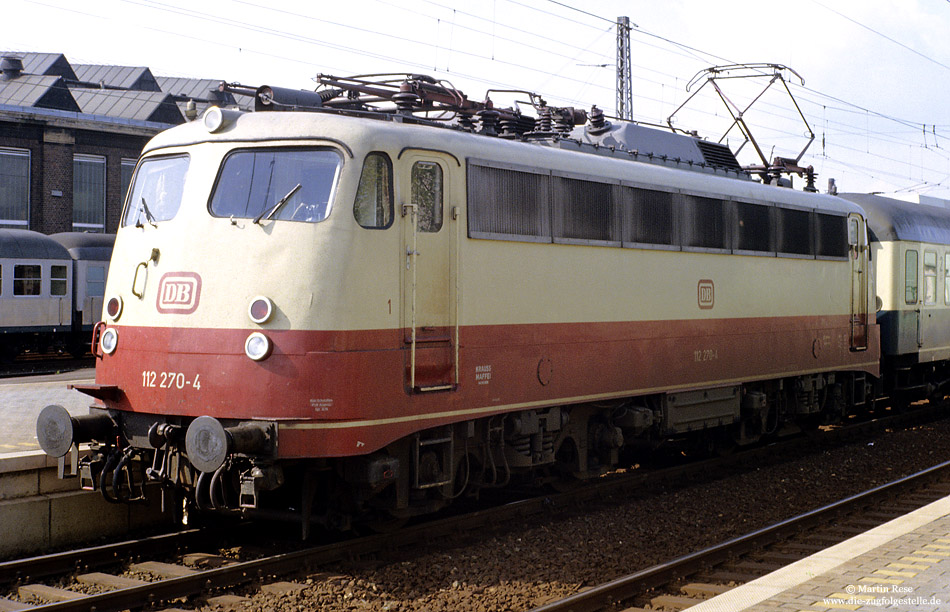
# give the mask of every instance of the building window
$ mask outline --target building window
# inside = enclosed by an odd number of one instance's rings
[[[29,150],[10,149],[0,148],[0,227],[28,227],[29,219],[30,191],[30,163],[31,159]]]
[[[41,295],[41,265],[14,265],[14,296],[37,296]]]
[[[63,265],[51,265],[51,279],[50,294],[53,296],[65,296],[67,293],[67,266]]]
[[[76,154],[74,158],[73,169],[73,229],[80,231],[104,231],[105,227],[106,175],[106,160],[103,156],[82,155]]]
[[[918,299],[918,252],[915,250],[907,250],[905,254],[905,303],[911,305],[917,304]]]

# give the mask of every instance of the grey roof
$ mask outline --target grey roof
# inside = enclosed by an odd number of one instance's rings
[[[62,232],[49,236],[68,250],[74,260],[84,260],[107,261],[111,259],[115,238],[114,234],[71,232]]]
[[[0,52],[1,56],[12,56],[21,58],[23,65],[24,73],[28,74],[50,76],[59,76],[69,80],[76,80],[76,75],[72,67],[69,62],[63,54],[55,53],[11,52]]]
[[[860,206],[865,210],[873,239],[880,242],[896,240],[950,245],[950,209],[941,207],[909,202],[883,196],[866,194],[844,193],[838,195]]]
[[[70,111],[80,111],[80,107],[72,96],[63,79],[58,76],[47,76],[24,74],[8,81],[0,80],[0,104],[5,104],[17,106],[46,108]]]
[[[70,255],[66,248],[48,236],[40,233],[22,229],[0,229],[0,258],[9,259],[45,259],[70,260]]]
[[[143,121],[151,121],[169,124],[177,124],[184,123],[184,118],[172,98],[167,94],[160,92],[149,92],[102,89],[85,89],[74,88],[71,92],[83,113]]]
[[[116,88],[143,91],[150,91],[157,92],[162,90],[148,67],[135,67],[104,65],[75,64],[73,66],[78,81],[85,83],[93,83]]]

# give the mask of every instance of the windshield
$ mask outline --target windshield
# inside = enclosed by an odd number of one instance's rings
[[[188,154],[178,156],[145,158],[136,171],[132,184],[130,197],[122,223],[122,226],[151,224],[172,219],[177,213],[180,206],[185,179],[189,164]]]
[[[329,215],[335,186],[342,161],[340,154],[330,149],[259,149],[233,152],[226,157],[211,199],[210,209],[213,216],[255,219],[259,224],[263,218],[306,222],[320,222]]]

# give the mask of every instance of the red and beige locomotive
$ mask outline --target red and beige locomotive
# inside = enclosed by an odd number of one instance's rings
[[[860,205],[842,198],[762,184],[743,171],[727,147],[686,135],[604,120],[601,113],[539,107],[538,118],[468,100],[460,92],[427,78],[411,75],[390,83],[326,78],[319,93],[258,89],[258,113],[212,108],[198,121],[159,133],[141,155],[126,203],[107,283],[103,320],[96,332],[96,382],[79,389],[98,399],[88,416],[72,417],[56,406],[45,408],[36,427],[42,447],[60,457],[80,442],[95,441],[93,454],[78,467],[84,482],[116,502],[140,497],[142,479],[159,482],[176,507],[246,511],[293,508],[302,521],[345,527],[354,519],[380,521],[434,511],[463,494],[525,478],[535,482],[588,478],[616,465],[624,448],[674,441],[700,445],[747,444],[786,428],[834,420],[900,388],[894,379],[885,390],[866,215]]]

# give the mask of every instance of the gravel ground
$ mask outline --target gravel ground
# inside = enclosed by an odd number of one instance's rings
[[[365,564],[324,568],[322,573],[293,577],[302,587],[275,588],[248,594],[251,600],[235,605],[234,609],[261,612],[300,612],[317,609],[328,611],[454,611],[493,612],[526,610],[584,588],[725,540],[865,490],[950,459],[950,422],[939,422],[904,431],[885,434],[833,450],[819,451],[782,464],[761,466],[721,479],[592,509],[588,513],[499,528],[476,543],[404,552],[401,558],[383,559]]]

